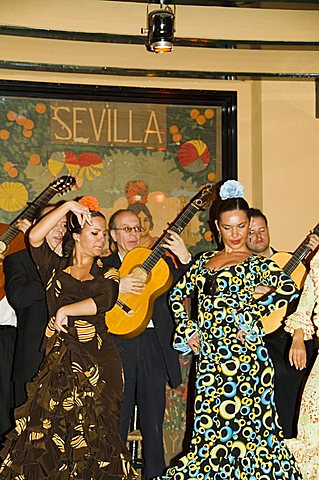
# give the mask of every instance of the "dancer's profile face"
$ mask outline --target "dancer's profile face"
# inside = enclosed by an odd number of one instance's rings
[[[92,224],[85,223],[85,224],[80,234],[74,234],[76,242],[75,243],[76,247],[81,249],[84,254],[94,257],[96,256],[100,256],[103,250],[105,244],[106,238],[106,222],[105,218],[97,216],[98,217],[92,217]]]

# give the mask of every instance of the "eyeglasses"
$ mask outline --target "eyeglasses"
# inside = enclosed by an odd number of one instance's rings
[[[121,230],[125,232],[126,233],[131,233],[133,230],[136,233],[140,233],[144,231],[144,229],[142,227],[138,226],[132,226],[134,227],[128,226],[124,226],[126,227],[116,228],[111,229],[114,230]]]

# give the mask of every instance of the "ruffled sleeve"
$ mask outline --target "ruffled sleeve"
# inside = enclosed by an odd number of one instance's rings
[[[306,279],[303,290],[297,310],[287,318],[285,328],[286,331],[293,334],[295,329],[302,329],[304,333],[304,340],[310,340],[315,332],[314,324],[312,321],[312,316],[314,312],[314,316],[313,319],[318,329],[319,307],[319,251],[311,262],[310,271]]]
[[[200,257],[183,276],[171,291],[169,301],[177,325],[174,336],[173,343],[174,348],[184,354],[191,352],[191,349],[188,342],[193,335],[198,332],[198,326],[197,322],[189,318],[189,316],[184,304],[184,300],[188,297],[191,296],[195,289],[196,285],[196,279],[199,267],[202,262]]]
[[[247,340],[254,341],[255,337],[264,334],[260,318],[267,316],[278,308],[285,307],[290,302],[297,298],[299,293],[295,283],[271,258],[256,257],[252,257],[249,274],[255,276],[257,282],[274,289],[272,293],[265,296],[258,300],[253,299],[241,308],[232,313],[238,328],[245,332]]]

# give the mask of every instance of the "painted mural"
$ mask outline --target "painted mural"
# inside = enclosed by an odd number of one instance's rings
[[[93,195],[97,197],[107,218],[118,208],[131,208],[140,218],[144,231],[142,241],[144,245],[150,247],[168,225],[203,185],[220,181],[222,174],[221,143],[221,112],[219,107],[209,106],[98,102],[68,100],[1,97],[0,102],[0,222],[9,223],[57,177],[69,174],[77,178],[76,189],[64,196],[65,200],[81,195]],[[168,390],[165,429],[172,436],[165,441],[181,444],[186,418],[187,382],[190,362],[189,357],[183,357],[181,361],[183,373],[183,383],[176,391]],[[206,219],[208,213],[204,211],[197,214],[183,232],[183,237],[193,254],[211,247],[211,236]]]

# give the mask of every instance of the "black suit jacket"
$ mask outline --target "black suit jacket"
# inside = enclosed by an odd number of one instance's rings
[[[179,354],[171,347],[174,328],[174,322],[168,304],[168,294],[163,294],[154,302],[154,311],[152,317],[156,334],[161,348],[161,352],[164,357],[166,365],[169,382],[175,388],[182,382],[179,360]],[[189,265],[181,266],[181,269],[176,269],[171,260],[168,257],[166,260],[173,274],[174,280],[175,282],[181,276]],[[118,254],[114,253],[109,256],[103,258],[103,262],[114,267],[119,268],[121,265],[121,261]],[[117,343],[118,345],[121,337],[117,335]]]
[[[13,380],[19,380],[23,382],[30,381],[38,369],[43,357],[43,352],[41,352],[41,344],[44,332],[48,319],[45,291],[40,279],[37,269],[28,251],[24,249],[5,258],[4,263],[5,282],[6,294],[9,302],[14,309],[17,315],[17,337],[14,362],[13,375]]]

